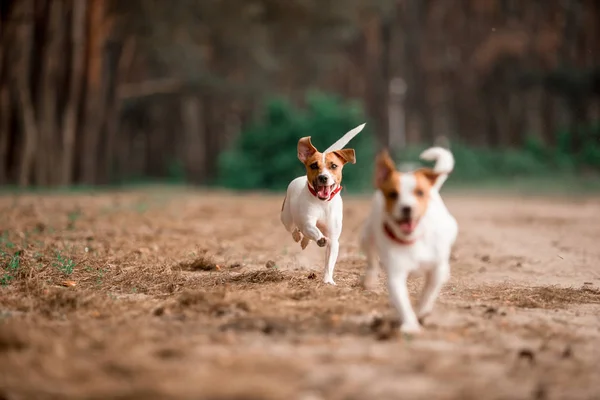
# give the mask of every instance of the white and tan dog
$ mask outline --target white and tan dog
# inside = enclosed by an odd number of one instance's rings
[[[348,132],[348,133],[322,153],[313,146],[309,137],[304,137],[299,140],[297,150],[299,160],[305,165],[306,175],[294,179],[288,186],[281,212],[281,221],[296,242],[301,242],[301,246],[304,250],[311,240],[316,242],[319,247],[326,247],[326,264],[323,279],[325,283],[335,285],[333,274],[339,251],[339,238],[342,231],[343,209],[343,203],[340,195],[343,165],[356,162],[354,149],[342,149],[350,140],[364,128],[364,124]]]
[[[377,278],[377,258],[388,275],[388,288],[392,303],[401,317],[401,331],[414,334],[420,330],[422,319],[430,313],[444,283],[449,279],[451,249],[459,232],[456,220],[449,212],[441,198],[439,190],[454,167],[454,158],[449,151],[440,147],[433,147],[423,152],[420,158],[436,162],[434,169],[422,168],[413,172],[403,173],[397,171],[394,163],[386,150],[380,153],[376,161],[375,183],[377,190],[373,198],[371,211],[362,233],[361,248],[367,257],[367,267],[364,284],[366,288],[371,288]],[[416,308],[416,314],[411,305],[407,285],[407,277],[420,273],[425,273],[425,284]]]

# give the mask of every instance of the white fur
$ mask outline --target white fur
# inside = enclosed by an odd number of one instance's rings
[[[362,131],[366,124],[366,122],[349,131],[343,136],[339,139],[323,152],[324,156],[327,153],[343,149],[352,139]]]
[[[299,241],[303,234],[303,248],[311,240],[317,242],[325,237],[326,243],[326,263],[323,280],[325,283],[335,285],[333,274],[339,251],[339,239],[342,230],[343,204],[340,192],[329,201],[323,201],[312,195],[307,188],[307,176],[302,176],[293,180],[288,186],[286,196],[281,214],[281,220],[287,231],[292,233],[295,240]],[[326,231],[322,232],[316,225],[323,226]]]
[[[455,162],[453,157],[450,151],[441,147],[432,147],[422,152],[420,156],[421,159],[429,161],[436,161],[434,168],[435,172],[442,175],[436,180],[435,186],[434,184],[435,189],[439,191],[443,184],[447,178],[448,174],[453,170]]]
[[[448,211],[438,191],[440,186],[436,183],[431,190],[428,206],[413,233],[406,237],[392,222],[395,215],[389,216],[385,209],[384,195],[378,190],[373,196],[371,212],[363,228],[361,239],[361,248],[367,257],[367,267],[364,286],[371,287],[377,277],[377,257],[388,276],[388,288],[392,303],[400,315],[402,321],[401,330],[408,333],[417,333],[420,329],[420,320],[432,311],[435,301],[444,283],[450,278],[450,253],[458,233],[458,226],[456,220]],[[432,148],[422,154],[437,161],[435,170],[441,174],[436,181],[445,180],[454,163],[452,155],[448,150]],[[407,288],[407,280],[410,275],[425,273],[425,284],[415,311],[411,304]],[[405,201],[401,198],[407,195],[409,206],[412,201],[414,185],[409,175],[402,175],[399,206]],[[413,244],[401,244],[389,238],[383,230],[384,221],[388,223],[397,237],[410,241],[414,240]]]

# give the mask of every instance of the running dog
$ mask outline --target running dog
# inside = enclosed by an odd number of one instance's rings
[[[367,268],[363,283],[367,289],[372,288],[377,278],[377,267],[378,260],[388,276],[388,288],[391,300],[402,320],[400,330],[406,333],[416,333],[420,331],[422,319],[430,313],[443,285],[449,278],[451,249],[459,232],[457,222],[447,209],[439,193],[441,187],[454,167],[454,159],[450,151],[440,147],[432,147],[422,153],[421,159],[436,162],[433,169],[422,168],[412,172],[403,173],[398,171],[388,152],[384,150],[378,156],[376,162],[375,185],[377,189],[374,195],[370,214],[364,226],[361,238],[361,248],[367,257]],[[425,284],[418,302],[415,313],[411,304],[407,287],[407,277],[421,273],[425,273]]]
[[[343,204],[340,192],[341,188],[343,166],[348,163],[356,164],[355,149],[342,149],[346,144],[363,129],[365,123],[347,133],[339,140],[322,153],[317,150],[311,142],[311,137],[304,137],[299,140],[297,147],[297,156],[306,168],[306,175],[296,178],[289,184],[281,211],[281,220],[287,231],[291,233],[294,240],[300,243],[304,250],[311,240],[317,243],[318,247],[326,247],[326,263],[323,280],[327,284],[335,285],[333,274],[339,251],[339,238],[342,232]]]

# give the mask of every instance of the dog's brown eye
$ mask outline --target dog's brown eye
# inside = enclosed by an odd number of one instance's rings
[[[416,189],[415,194],[418,197],[423,197],[424,195],[424,194],[423,190],[419,189]]]
[[[388,192],[387,196],[390,200],[394,200],[398,199],[399,193],[395,191],[390,191],[392,192]]]
[[[310,167],[313,171],[314,170],[318,169],[318,163],[314,162],[316,163],[311,164]]]
[[[330,168],[333,169],[335,169],[339,166],[337,164],[333,163],[332,163]]]

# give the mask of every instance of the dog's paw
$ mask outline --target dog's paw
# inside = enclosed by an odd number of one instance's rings
[[[426,319],[430,314],[430,312],[425,312],[421,313],[417,313],[418,320],[419,324],[423,326]]]
[[[310,238],[309,240],[306,236],[301,239],[301,247],[303,251],[308,245],[310,241]]]
[[[327,245],[328,241],[329,240],[325,237],[323,237],[316,242],[319,247],[323,247]]]
[[[375,290],[376,287],[378,282],[378,274],[375,272],[367,272],[362,278],[361,284],[362,284],[363,289],[371,291]]]
[[[334,278],[325,276],[323,280],[324,283],[327,284],[331,285],[336,286],[336,284],[333,279]]]
[[[295,242],[300,242],[303,238],[303,237],[301,233],[298,229],[295,229],[292,233],[292,237]]]
[[[414,335],[418,334],[421,332],[421,328],[418,322],[414,322],[416,323],[403,323],[400,328],[401,333],[405,334]]]
[[[373,291],[376,289],[377,283],[377,278],[369,275],[365,275],[362,280],[362,285],[363,289],[369,291]]]

